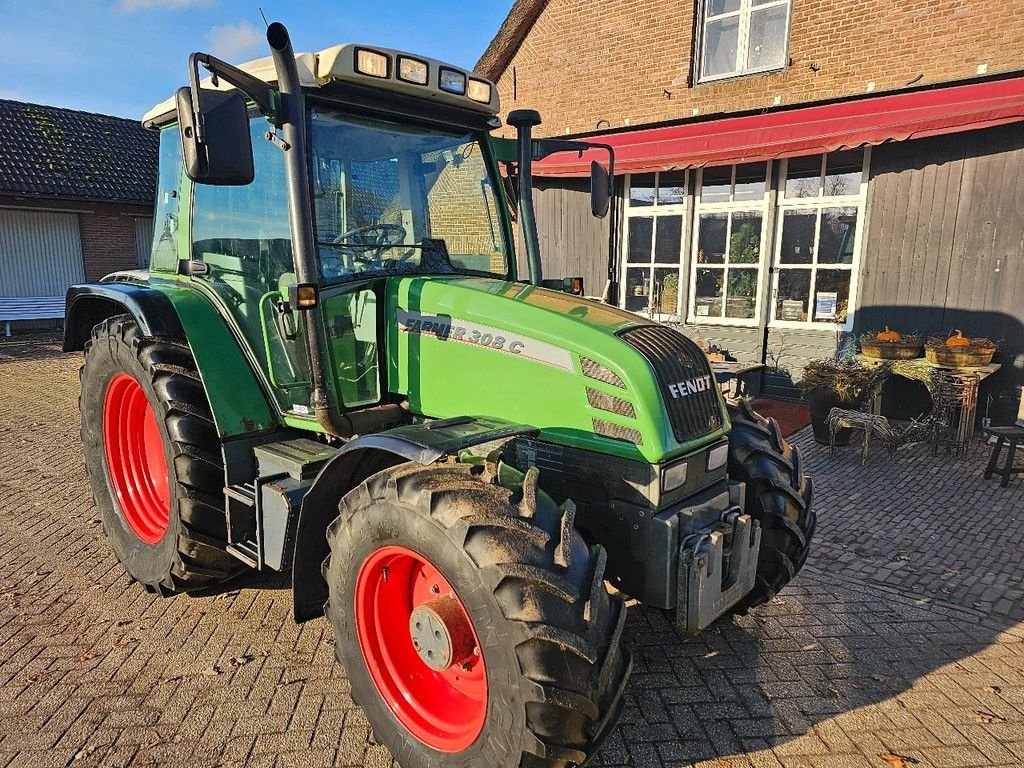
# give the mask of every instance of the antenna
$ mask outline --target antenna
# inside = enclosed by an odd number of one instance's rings
[[[265,15],[261,6],[258,6],[258,10],[266,26],[269,28],[269,23]]]

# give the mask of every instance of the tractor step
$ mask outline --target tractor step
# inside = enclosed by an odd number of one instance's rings
[[[227,552],[255,569],[285,570],[290,566],[295,529],[302,500],[322,468],[336,453],[336,449],[306,438],[299,438],[262,444],[253,448],[257,476],[250,481],[238,483],[225,487],[228,540]]]
[[[255,568],[259,568],[259,552],[256,544],[252,542],[242,542],[235,544],[230,544],[226,547],[226,551],[250,567]]]

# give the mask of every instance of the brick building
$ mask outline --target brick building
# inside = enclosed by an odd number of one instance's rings
[[[586,0],[517,0],[476,68],[497,82],[503,109],[536,108],[545,120],[535,135],[591,138],[616,147],[618,264],[608,265],[609,220],[591,219],[585,177],[591,158],[560,154],[537,164],[538,224],[547,276],[583,274],[590,294],[600,294],[610,274],[620,306],[678,324],[743,361],[767,363],[770,371],[763,383],[771,394],[792,394],[806,360],[835,351],[838,329],[848,342],[856,333],[885,326],[940,335],[955,329],[1000,340],[1003,369],[990,385],[995,398],[1011,399],[1024,377],[1024,28],[1024,4],[981,0],[937,0],[830,2],[823,0],[634,0],[612,4]]]
[[[0,100],[0,297],[62,297],[69,285],[148,263],[157,170],[157,135],[142,128],[138,121],[47,106]]]

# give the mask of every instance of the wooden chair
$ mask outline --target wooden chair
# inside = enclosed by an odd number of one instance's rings
[[[1015,466],[1015,459],[1018,446],[1024,443],[1024,391],[1022,395],[1018,410],[1018,416],[1015,424],[1009,426],[989,427],[985,429],[985,433],[996,438],[984,475],[984,479],[990,479],[997,470],[1001,477],[1001,487],[1008,487],[1012,474],[1019,474],[1024,473],[1024,466]],[[1004,447],[1008,448],[1005,462],[1002,468],[998,467],[999,457]]]

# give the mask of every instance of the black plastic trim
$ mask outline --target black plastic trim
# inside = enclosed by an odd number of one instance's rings
[[[176,310],[165,294],[146,285],[129,282],[104,282],[74,285],[66,293],[65,328],[63,348],[66,352],[82,350],[94,326],[103,320],[116,314],[130,313],[145,337],[184,339],[185,333]]]

